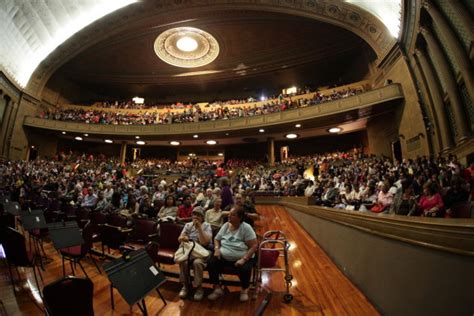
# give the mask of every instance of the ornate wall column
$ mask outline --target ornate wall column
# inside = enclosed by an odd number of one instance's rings
[[[438,9],[435,4],[428,0],[424,0],[422,4],[425,9],[429,14],[436,25],[437,25],[442,37],[443,42],[450,48],[455,59],[458,64],[460,71],[465,83],[467,90],[472,100],[474,100],[474,77],[470,61],[461,44],[458,40],[455,34],[448,23],[445,18]]]
[[[5,112],[2,121],[0,131],[0,144],[2,144],[0,147],[0,156],[5,157],[6,157],[6,154],[4,150],[5,145],[7,141],[7,136],[8,126],[10,122],[12,110],[12,105],[13,101],[7,96],[3,96],[1,97],[6,99]]]
[[[474,21],[467,8],[462,4],[460,0],[450,0],[445,2],[447,2],[447,3],[452,9],[456,14],[456,15],[463,27],[464,28],[470,33],[471,50],[474,39]]]
[[[457,142],[463,142],[470,136],[470,132],[464,112],[462,102],[458,92],[456,82],[441,48],[432,34],[426,27],[420,27],[420,31],[428,45],[428,49],[431,53],[430,55],[433,60],[435,67],[439,67],[439,72],[443,79],[446,85],[446,91],[449,97],[456,127],[457,135]]]
[[[433,105],[433,109],[432,111],[437,124],[438,138],[440,136],[442,152],[447,152],[453,145],[452,139],[450,133],[451,128],[450,128],[443,102],[442,91],[439,82],[437,82],[435,73],[428,61],[424,53],[421,49],[415,49],[415,54],[419,63],[424,81],[425,81],[429,91]]]
[[[268,157],[268,162],[272,167],[275,163],[275,159],[274,144],[274,138],[270,137],[267,139]]]
[[[124,141],[121,145],[120,152],[120,163],[122,164],[124,163],[126,158],[127,145]]]

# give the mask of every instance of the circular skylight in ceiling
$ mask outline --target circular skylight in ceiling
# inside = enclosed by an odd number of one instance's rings
[[[211,34],[199,29],[191,27],[180,27],[166,30],[158,36],[154,43],[154,49],[157,56],[166,63],[179,67],[188,68],[194,68],[204,66],[210,63],[216,59],[219,53],[219,45],[216,39]]]

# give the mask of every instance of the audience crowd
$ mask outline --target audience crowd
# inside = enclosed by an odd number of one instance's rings
[[[16,161],[3,161],[0,165],[0,187],[11,189],[17,200],[26,201],[36,192],[51,195],[75,205],[88,207],[94,210],[119,211],[129,215],[144,213],[151,217],[156,217],[168,197],[173,196],[173,204],[183,209],[174,216],[183,221],[191,218],[192,207],[205,206],[204,211],[211,210],[218,198],[223,208],[234,204],[236,193],[243,196],[242,204],[251,204],[255,195],[294,196],[305,196],[318,205],[353,210],[439,217],[451,215],[450,210],[453,205],[471,199],[473,192],[474,163],[467,167],[461,165],[454,156],[433,158],[422,157],[398,162],[382,157],[366,156],[359,152],[353,153],[339,152],[329,154],[294,157],[272,166],[256,161],[246,160],[228,160],[225,164],[196,159],[182,162],[173,162],[165,159],[157,160],[140,160],[124,165],[103,156],[97,157],[62,153],[52,160]]]
[[[46,119],[80,122],[90,124],[125,125],[141,125],[178,123],[199,122],[215,120],[224,120],[261,115],[314,105],[355,95],[362,92],[361,89],[348,89],[336,91],[328,95],[317,93],[310,99],[300,99],[293,101],[290,99],[280,98],[269,101],[261,105],[234,107],[228,107],[229,104],[238,104],[237,101],[217,102],[203,106],[198,104],[185,106],[185,105],[174,106],[161,111],[155,110],[151,110],[144,112],[114,112],[89,109],[67,108],[59,108],[53,111],[47,111],[40,113],[39,117]],[[179,111],[173,111],[179,108],[184,109]]]
[[[433,158],[421,158],[394,162],[384,157],[366,156],[355,149],[353,153],[345,152],[295,157],[272,166],[257,161],[233,160],[219,163],[196,159],[183,162],[173,162],[165,159],[138,160],[126,165],[104,156],[81,155],[61,153],[52,160],[0,161],[0,195],[9,194],[11,199],[20,202],[22,209],[34,208],[36,203],[47,205],[44,212],[46,217],[50,208],[67,213],[66,209],[84,210],[89,214],[117,216],[130,222],[142,218],[154,219],[153,225],[163,226],[165,222],[177,222],[184,225],[177,241],[183,245],[191,241],[193,249],[200,246],[199,258],[192,253],[189,258],[179,259],[175,254],[174,261],[179,264],[181,288],[179,298],[187,298],[194,287],[193,300],[203,300],[203,272],[207,266],[213,290],[207,299],[216,300],[225,294],[220,282],[219,275],[230,268],[235,269],[240,279],[240,301],[247,302],[252,268],[255,264],[255,253],[258,247],[254,225],[259,216],[254,205],[256,196],[304,196],[317,205],[354,211],[430,217],[457,217],[456,205],[471,201],[474,194],[474,163],[467,167],[461,165],[454,156]],[[190,269],[194,270],[194,282],[190,282]]]

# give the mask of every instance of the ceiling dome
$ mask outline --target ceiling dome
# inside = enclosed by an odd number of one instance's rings
[[[165,62],[174,66],[186,68],[194,68],[204,66],[209,64],[215,60],[219,54],[219,45],[217,41],[211,34],[199,29],[191,27],[179,27],[164,31],[156,39],[154,43],[154,49],[157,56]]]

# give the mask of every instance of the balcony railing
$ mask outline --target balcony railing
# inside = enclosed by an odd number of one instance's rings
[[[185,123],[142,125],[113,125],[78,123],[69,121],[63,121],[26,116],[23,124],[27,126],[51,130],[84,133],[115,135],[128,135],[132,134],[147,135],[165,135],[198,133],[228,131],[234,131],[244,129],[266,127],[287,123],[300,122],[304,120],[322,118],[329,116],[354,110],[359,110],[370,107],[390,101],[404,98],[401,86],[397,84],[392,84],[387,86],[369,91],[353,96],[316,105],[269,114],[225,120],[208,121],[196,123]]]

